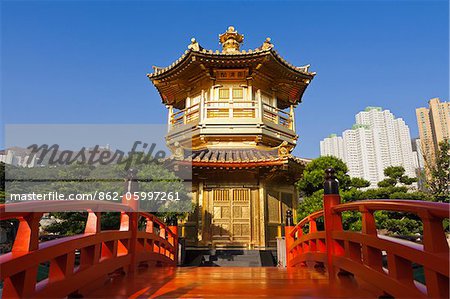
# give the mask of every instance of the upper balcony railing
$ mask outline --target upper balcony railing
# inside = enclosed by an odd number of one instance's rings
[[[267,104],[263,103],[263,119],[271,121],[276,124],[286,127],[293,130],[292,126],[293,122],[293,116],[289,113],[285,111]]]
[[[210,101],[205,101],[204,111],[205,111],[206,118],[255,118],[257,110],[256,107],[256,101],[237,100],[231,101],[221,101],[214,100]]]
[[[295,131],[293,108],[288,112],[257,100],[236,100],[230,101],[210,100],[206,100],[175,112],[169,111],[169,131],[183,125],[202,122],[206,122],[211,119],[226,119],[232,123],[234,121],[238,122],[243,119],[253,119],[257,123],[264,123],[275,124],[287,129]]]
[[[191,123],[195,121],[199,122],[198,121],[199,117],[199,103],[198,103],[179,111],[173,113],[170,117],[170,124],[171,128],[172,128],[185,124]]]

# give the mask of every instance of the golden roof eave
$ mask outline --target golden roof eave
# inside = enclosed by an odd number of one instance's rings
[[[218,149],[214,150],[206,149],[190,152],[180,157],[172,156],[167,160],[195,167],[231,168],[255,168],[286,165],[290,163],[305,167],[307,162],[303,159],[293,156],[290,152],[284,153],[279,151],[281,146],[267,150],[245,149]]]
[[[182,63],[188,59],[193,56],[198,56],[208,58],[213,60],[221,61],[219,60],[234,58],[249,59],[266,55],[272,54],[272,56],[284,66],[293,71],[299,74],[304,75],[310,76],[311,78],[315,76],[316,72],[309,72],[310,65],[300,66],[298,67],[293,65],[288,62],[283,58],[271,47],[266,49],[258,48],[254,50],[235,52],[223,52],[208,50],[201,48],[197,51],[193,49],[186,50],[184,54],[178,59],[173,63],[170,66],[163,68],[153,66],[154,72],[152,73],[148,73],[147,77],[152,80],[161,78],[166,76],[179,67]]]
[[[188,85],[192,84],[192,76],[199,78],[203,76],[207,78],[215,79],[214,75],[210,70],[225,68],[249,68],[251,72],[250,75],[254,80],[259,76],[260,80],[276,84],[272,87],[279,90],[280,100],[290,104],[295,104],[300,102],[306,88],[317,73],[309,71],[309,65],[297,67],[288,62],[278,54],[268,37],[262,46],[253,50],[214,51],[205,49],[200,46],[197,41],[193,38],[187,50],[174,62],[170,66],[163,68],[153,66],[153,72],[146,75],[152,82],[160,94],[163,103],[172,105],[177,102],[183,100],[187,95]]]

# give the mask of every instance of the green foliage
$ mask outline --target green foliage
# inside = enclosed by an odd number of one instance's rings
[[[413,192],[409,192],[395,191],[391,193],[389,197],[391,199],[400,199],[415,200],[419,200],[432,201],[433,199],[429,194],[419,191]]]
[[[446,233],[450,233],[450,222],[448,218],[446,220],[445,218],[443,222],[444,230]]]
[[[401,219],[388,219],[380,226],[385,229],[390,233],[394,235],[405,236],[413,236],[417,234],[422,234],[423,230],[421,221],[412,219],[408,217],[405,217]]]
[[[310,163],[306,167],[301,180],[297,182],[297,186],[301,193],[305,195],[297,210],[297,216],[299,221],[313,212],[323,209],[323,187],[324,173],[325,169],[332,167],[336,172],[336,176],[339,182],[340,188],[340,192],[344,202],[360,199],[364,193],[358,189],[361,188],[368,187],[371,183],[361,178],[350,178],[347,173],[348,169],[345,163],[340,159],[330,156],[326,156],[315,159]]]
[[[341,190],[340,192],[341,198],[343,202],[349,202],[364,199],[364,196],[365,192],[357,189],[355,188],[351,188],[351,189],[343,191]]]
[[[11,193],[45,193],[55,191],[52,186],[49,182],[57,179],[61,170],[62,172],[63,167],[37,167],[29,168],[17,167],[12,165],[6,164],[5,167],[5,176],[7,180],[8,178],[8,183],[5,189],[6,196]],[[40,181],[47,178],[48,182],[42,182]]]
[[[369,199],[389,199],[392,193],[405,193],[408,191],[407,187],[381,187],[383,188],[370,189],[366,190],[363,195],[364,198]]]
[[[423,228],[421,220],[416,215],[407,213],[392,212],[382,211],[378,211],[374,213],[377,225],[377,229],[384,230],[393,235],[408,236],[413,236],[417,234],[422,234]]]
[[[450,202],[450,191],[449,187],[450,169],[450,140],[445,140],[439,144],[439,149],[437,150],[436,161],[431,166],[430,163],[426,163],[429,165],[430,177],[427,182],[428,187],[435,201],[444,202]]]
[[[397,180],[390,178],[385,178],[385,179],[377,183],[378,187],[385,188],[393,187],[397,184]]]
[[[398,180],[403,176],[405,171],[404,167],[400,166],[390,166],[384,169],[384,175],[390,178],[392,178],[396,180]]]
[[[57,213],[51,213],[50,215],[55,217],[55,221],[49,225],[43,228],[45,232],[50,234],[65,235],[69,235],[80,234],[84,232],[85,225],[87,218],[87,213],[77,212],[59,212]]]
[[[297,211],[297,222],[306,217],[310,214],[316,211],[322,210],[323,208],[323,190],[319,190],[315,192],[310,196],[305,197],[301,203],[299,205]]]
[[[347,211],[342,213],[342,221],[343,229],[346,230],[357,231],[361,231],[362,227],[361,215],[360,212],[354,211]]]
[[[392,187],[396,187],[398,185],[410,185],[418,180],[415,178],[411,178],[405,175],[405,171],[404,167],[400,166],[391,166],[384,169],[384,174],[387,178],[382,181],[378,182],[378,186],[384,188]]]
[[[8,178],[17,179],[8,185],[8,193],[37,193],[44,194],[50,192],[57,192],[64,195],[73,194],[82,194],[107,193],[112,194],[116,192],[114,203],[122,203],[122,195],[126,192],[125,179],[127,175],[124,165],[118,164],[91,166],[76,164],[47,167],[21,168],[7,165]],[[185,186],[183,180],[178,177],[161,164],[154,162],[152,163],[132,163],[131,167],[138,170],[139,191],[139,197],[147,199],[139,201],[141,211],[150,211],[162,219],[175,216],[179,219],[186,217],[188,211],[192,211],[192,203]],[[84,229],[87,215],[86,213],[63,212],[50,214],[57,220],[42,228],[48,233],[64,235],[70,235],[82,233]],[[101,223],[102,229],[109,230],[118,228],[120,224],[120,213],[102,213]],[[150,199],[150,195],[163,192],[172,193],[171,197],[166,196],[166,201]],[[42,178],[50,179],[41,183]],[[170,200],[178,197],[180,200]],[[97,196],[97,200],[102,199]],[[20,182],[24,179],[25,183]]]
[[[328,168],[332,167],[336,172],[336,178],[339,180],[341,189],[348,189],[350,186],[350,177],[347,175],[348,169],[346,165],[342,160],[335,157],[330,156],[326,156],[315,159],[310,163],[306,167],[303,173],[303,178],[297,182],[297,187],[301,192],[307,196],[310,196],[317,191],[323,189],[324,171]]]
[[[108,212],[106,213],[102,213],[101,218],[101,229],[104,230],[115,230],[119,229],[120,225],[120,212]]]
[[[402,176],[399,180],[399,182],[405,185],[412,185],[413,183],[418,181],[418,179],[416,178],[411,178],[407,176]]]
[[[344,186],[341,185],[340,192],[342,202],[349,202],[358,200],[373,199],[397,199],[420,200],[432,200],[432,197],[422,192],[411,192],[407,186],[416,180],[404,175],[404,171],[403,167],[388,167],[384,172],[387,177],[381,184],[379,188],[374,189],[360,190],[371,185],[367,181],[357,178],[351,178],[344,172],[347,168],[343,162],[338,159],[329,157],[321,157],[310,163],[304,173],[305,175],[303,179],[299,181],[297,185],[305,196],[303,200],[299,205],[297,212],[298,221],[312,213],[323,209],[323,186],[322,188],[324,170],[327,164],[338,165],[341,171],[339,175],[338,179],[344,181]],[[394,234],[404,236],[413,236],[422,232],[422,224],[419,218],[412,214],[379,211],[375,213],[376,221],[379,229],[383,230],[388,234]],[[360,231],[362,223],[360,212],[349,211],[342,214],[343,229],[349,230]]]
[[[143,192],[160,192],[173,193],[177,192],[181,199],[179,202],[173,201],[163,205],[155,205],[156,201],[142,201],[140,204],[140,209],[148,211],[154,211],[157,216],[164,219],[165,218],[175,216],[180,219],[186,217],[188,213],[180,212],[173,212],[176,211],[193,211],[192,201],[188,198],[187,191],[182,181],[174,173],[163,167],[155,163],[151,164],[144,164],[139,167],[138,180],[140,180],[139,189]]]
[[[352,177],[350,181],[350,186],[353,188],[359,189],[360,188],[365,188],[370,186],[370,182],[364,179],[356,177]]]

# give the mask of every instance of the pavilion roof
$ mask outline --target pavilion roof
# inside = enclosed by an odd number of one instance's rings
[[[163,68],[154,66],[153,73],[147,74],[148,78],[154,83],[160,94],[164,103],[171,104],[186,97],[186,91],[191,90],[195,80],[204,77],[214,78],[213,69],[238,69],[247,68],[252,72],[248,75],[268,82],[272,88],[279,91],[279,98],[289,103],[296,103],[300,101],[304,91],[316,73],[309,70],[310,65],[294,66],[281,57],[268,37],[261,46],[252,50],[240,50],[240,44],[243,40],[243,35],[238,34],[231,26],[224,34],[220,35],[220,40],[223,46],[223,51],[208,50],[200,46],[198,42],[193,38],[185,53],[169,66]]]
[[[251,148],[247,149],[243,148],[239,149],[222,149],[204,149],[185,153],[184,157],[178,157],[173,156],[172,159],[190,164],[194,167],[243,168],[251,168],[275,166],[279,166],[290,162],[304,166],[307,164],[307,160],[296,157],[288,153],[284,154],[280,153],[279,148],[275,148],[267,150]]]
[[[171,70],[175,70],[184,62],[195,56],[209,58],[213,61],[230,64],[222,60],[227,59],[244,59],[249,60],[260,57],[269,56],[277,61],[287,68],[301,75],[306,75],[312,78],[317,73],[309,71],[310,65],[298,66],[293,65],[286,60],[274,49],[274,45],[271,43],[269,38],[265,41],[263,46],[255,49],[253,49],[231,52],[225,52],[217,50],[214,51],[205,49],[199,45],[197,41],[193,38],[191,43],[188,48],[177,60],[167,67],[161,67],[153,66],[153,72],[146,75],[151,79],[156,79],[164,76],[168,76]],[[265,43],[268,46],[264,46]]]

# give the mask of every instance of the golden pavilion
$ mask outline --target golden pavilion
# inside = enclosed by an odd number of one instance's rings
[[[185,238],[187,247],[197,248],[224,248],[267,249],[276,248],[276,238],[283,234],[283,221],[286,210],[297,207],[298,197],[294,184],[302,174],[306,161],[290,154],[297,143],[294,109],[300,103],[305,90],[316,74],[309,71],[309,65],[297,67],[284,60],[275,50],[269,37],[258,49],[242,50],[244,36],[230,26],[227,31],[218,36],[223,50],[206,50],[193,38],[185,53],[167,68],[153,67],[153,73],[147,75],[158,91],[168,110],[168,124],[167,143],[173,152],[173,158],[181,165],[192,167],[192,199],[197,209],[181,224],[180,234]]]

